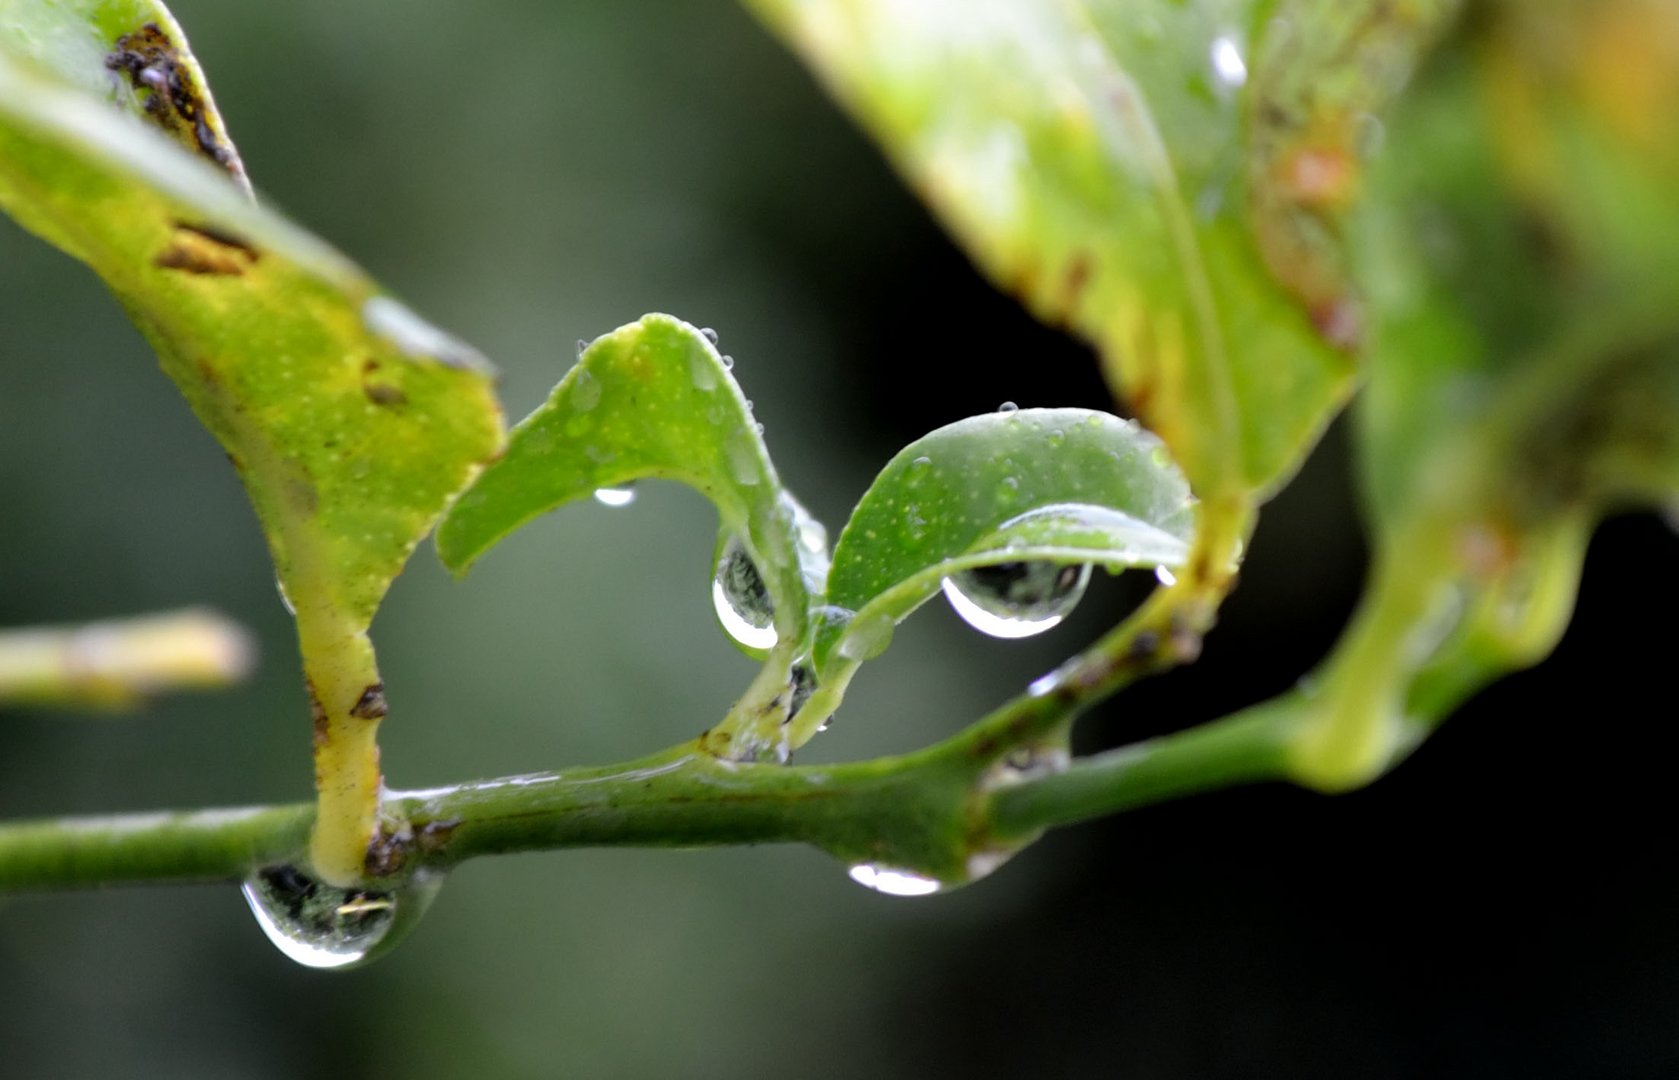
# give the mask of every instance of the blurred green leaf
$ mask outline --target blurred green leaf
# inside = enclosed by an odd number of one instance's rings
[[[1485,5],[1433,59],[1389,121],[1391,146],[1372,167],[1368,199],[1356,217],[1356,250],[1372,313],[1368,387],[1359,404],[1361,465],[1376,534],[1377,566],[1370,595],[1322,676],[1315,717],[1303,733],[1295,764],[1301,777],[1324,788],[1362,783],[1411,746],[1470,693],[1499,675],[1545,658],[1568,625],[1590,529],[1605,512],[1632,505],[1664,505],[1679,491],[1679,278],[1671,272],[1679,238],[1679,116],[1679,9],[1645,0]]]
[[[1195,513],[1188,487],[1159,439],[1129,421],[1083,409],[1031,409],[972,417],[946,426],[909,445],[889,462],[866,492],[836,543],[827,597],[832,617],[821,622],[815,656],[824,679],[842,662],[863,660],[885,647],[893,626],[934,594],[948,577],[1011,564],[1095,564],[1114,569],[1136,566],[1176,565],[1184,559],[1194,530]]]
[[[1357,179],[1356,135],[1391,94],[1443,6],[1150,0],[980,0],[955,6],[926,0],[753,0],[752,6],[801,53],[884,146],[984,271],[1044,319],[1067,324],[1097,345],[1109,380],[1150,428],[1160,433],[1204,498],[1244,489],[1266,494],[1285,479],[1349,392],[1352,362],[1341,350],[1356,342],[1357,302],[1325,223]]]
[[[805,636],[811,592],[820,590],[825,559],[819,529],[781,487],[748,404],[723,358],[702,331],[667,315],[652,314],[593,341],[543,404],[514,428],[506,451],[455,504],[438,532],[439,555],[452,572],[462,573],[490,547],[525,522],[562,504],[643,479],[673,480],[693,487],[718,507],[721,529],[719,558],[728,561],[730,543],[738,538],[750,563],[734,563],[747,588],[767,588],[777,640],[794,644]]]

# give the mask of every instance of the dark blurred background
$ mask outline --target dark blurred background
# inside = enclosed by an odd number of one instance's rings
[[[925,900],[886,899],[850,884],[839,865],[803,848],[543,853],[468,864],[401,950],[366,971],[336,974],[297,969],[265,942],[233,887],[180,887],[13,899],[0,904],[0,1076],[11,1077],[1075,1076],[1178,1077],[1668,1077],[1679,1074],[1679,879],[1672,862],[1673,785],[1657,731],[1671,722],[1676,540],[1654,516],[1611,520],[1593,544],[1575,624],[1551,662],[1486,691],[1402,768],[1365,791],[1331,800],[1278,786],[1220,793],[1053,834],[977,887]],[[362,262],[415,306],[498,361],[511,418],[536,405],[573,359],[573,344],[656,309],[719,329],[786,479],[833,528],[894,450],[937,425],[999,404],[1108,406],[1089,354],[989,289],[795,62],[729,2],[235,3],[176,2],[254,179],[267,198]],[[251,625],[264,647],[258,676],[230,693],[164,700],[133,717],[11,712],[0,718],[0,814],[31,816],[307,798],[310,747],[294,644],[252,516],[225,461],[91,273],[0,221],[0,624],[72,621],[201,603]],[[423,546],[374,627],[393,707],[383,740],[389,782],[410,787],[632,756],[692,735],[718,716],[752,671],[712,624],[707,597],[712,511],[687,490],[649,486],[628,509],[572,506],[516,536],[458,585]],[[1185,726],[1284,690],[1329,649],[1358,595],[1365,559],[1342,424],[1265,514],[1238,591],[1198,665],[1123,694],[1080,729],[1087,750]],[[932,604],[861,677],[837,724],[803,756],[822,761],[910,748],[956,730],[1090,639],[1142,591],[1122,578],[1101,585],[1063,628],[1021,644],[984,639]]]

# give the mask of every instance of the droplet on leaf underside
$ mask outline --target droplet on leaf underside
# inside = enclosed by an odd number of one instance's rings
[[[943,890],[944,885],[936,879],[910,871],[872,863],[859,863],[848,868],[848,874],[852,880],[874,891],[893,896],[921,896],[934,894]]]
[[[1042,561],[1015,561],[961,571],[943,580],[943,592],[957,614],[976,629],[993,637],[1009,639],[1031,636],[1048,630],[1060,623],[1082,598],[1090,577],[1090,564],[1061,564]]]
[[[743,647],[756,650],[771,649],[779,639],[774,623],[774,605],[759,569],[738,537],[731,537],[723,546],[714,571],[712,597],[718,619],[726,633]]]
[[[258,869],[242,883],[241,890],[262,931],[285,956],[301,965],[319,969],[345,968],[366,960],[396,927],[399,915],[412,918],[424,910],[441,886],[442,875],[426,873],[393,890],[341,889],[320,881],[294,866],[284,865]]]

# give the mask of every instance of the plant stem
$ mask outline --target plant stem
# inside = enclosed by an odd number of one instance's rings
[[[255,648],[243,628],[216,613],[200,609],[101,621],[80,626],[18,628],[0,632],[0,705],[84,706],[118,708],[133,706],[151,694],[169,690],[223,686],[241,679],[250,669]]]
[[[1299,694],[1291,694],[1202,726],[1074,761],[1065,771],[997,790],[990,798],[990,821],[995,832],[1002,837],[1024,837],[1047,828],[1067,825],[1208,790],[1284,777],[1288,759],[1288,745],[1302,703]]]

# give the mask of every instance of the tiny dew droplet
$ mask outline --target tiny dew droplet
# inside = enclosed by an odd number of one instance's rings
[[[429,905],[441,885],[441,875],[422,873],[395,890],[340,889],[317,880],[294,866],[282,865],[258,869],[242,883],[241,890],[263,932],[284,955],[303,966],[320,969],[346,968],[372,958],[383,944],[393,944]]]
[[[848,874],[853,881],[880,893],[895,896],[918,896],[929,895],[942,891],[943,885],[937,880],[911,871],[870,863],[861,863],[849,867]]]
[[[702,327],[700,331],[703,336],[714,346],[718,344],[719,338],[717,331],[710,327]]]
[[[1004,401],[998,408],[998,412],[1004,414],[1011,414],[1017,412],[1019,407],[1014,401]]]
[[[1061,564],[1039,561],[1016,561],[962,571],[943,580],[942,587],[946,597],[957,614],[976,629],[991,636],[1008,639],[1021,638],[1044,632],[1060,623],[1082,598],[1090,577],[1090,564]]]
[[[1222,35],[1213,41],[1210,48],[1210,58],[1215,75],[1220,83],[1226,87],[1235,88],[1244,85],[1248,77],[1247,67],[1240,50],[1233,38],[1227,35]]]
[[[579,412],[587,412],[593,410],[600,402],[602,390],[599,382],[588,369],[576,369],[572,382],[570,400],[573,407]]]
[[[623,507],[635,501],[636,493],[632,486],[627,485],[612,487],[605,487],[594,490],[594,498],[601,504],[610,507]]]
[[[1176,584],[1177,579],[1174,573],[1168,568],[1162,565],[1155,568],[1155,575],[1160,584],[1170,587]]]
[[[712,597],[718,620],[727,634],[744,648],[764,650],[774,647],[779,637],[774,624],[774,605],[759,570],[738,537],[731,536],[724,545],[716,563],[712,588]]]
[[[734,358],[729,355],[722,355],[720,358],[722,365],[725,370],[732,370],[734,366]]]

